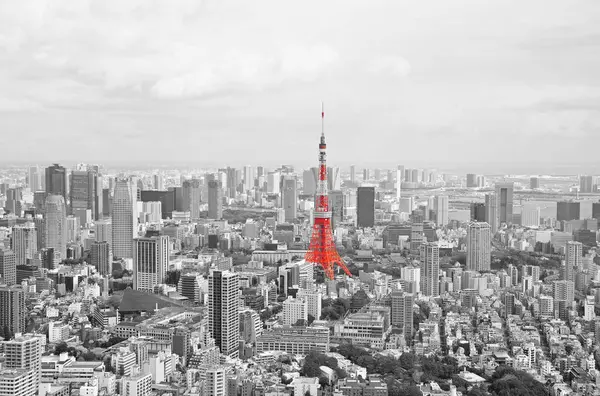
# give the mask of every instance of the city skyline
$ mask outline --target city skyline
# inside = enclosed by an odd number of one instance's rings
[[[0,11],[0,57],[8,66],[0,75],[5,89],[0,97],[0,116],[7,132],[36,140],[36,146],[20,145],[4,155],[4,161],[77,161],[84,157],[94,162],[133,163],[159,157],[166,162],[181,162],[181,147],[198,147],[200,159],[187,162],[226,163],[254,161],[257,146],[269,154],[269,161],[311,166],[312,141],[320,126],[314,116],[322,99],[327,104],[330,165],[347,166],[358,151],[365,165],[412,163],[416,166],[453,167],[480,163],[485,166],[490,155],[481,146],[493,147],[500,156],[486,165],[496,173],[512,167],[514,157],[524,172],[581,165],[598,141],[596,72],[600,57],[593,49],[598,43],[597,3],[581,0],[575,7],[558,1],[532,1],[525,4],[509,1],[477,2],[462,0],[449,4],[437,1],[435,7],[414,2],[336,3],[304,3],[302,7],[290,7],[271,1],[250,4],[233,1],[178,2],[170,5],[156,4],[151,7],[137,0],[115,3],[79,2],[77,8],[43,0],[33,5],[13,3]],[[520,18],[512,18],[517,8]]]

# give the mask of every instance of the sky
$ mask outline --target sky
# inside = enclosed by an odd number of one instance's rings
[[[289,1],[273,0],[34,0],[26,1],[0,0],[0,132],[4,142],[1,161],[34,163],[63,162],[212,164],[216,165],[277,164],[316,165],[321,101],[325,104],[325,128],[328,141],[328,163],[336,165],[468,168],[475,171],[543,171],[558,167],[587,168],[600,173],[597,157],[600,137],[600,1],[594,0],[368,0]]]

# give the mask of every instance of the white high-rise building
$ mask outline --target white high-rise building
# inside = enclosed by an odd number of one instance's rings
[[[521,219],[521,225],[525,227],[537,227],[540,225],[541,211],[539,206],[535,206],[524,204],[522,208]]]
[[[147,222],[152,223],[160,223],[162,218],[162,203],[159,201],[151,201],[147,202],[142,202],[142,210],[146,216]]]
[[[403,176],[404,171],[403,166],[399,165],[397,168],[396,173],[396,199],[399,203],[401,196],[401,187]]]
[[[243,173],[244,180],[243,184],[244,188],[244,192],[246,192],[254,189],[255,183],[255,170],[252,166],[248,165],[243,167]]]
[[[41,378],[41,357],[43,350],[41,343],[41,338],[29,335],[15,337],[13,340],[1,342],[4,351],[5,359],[3,367],[11,369],[23,369],[28,370],[33,379],[29,385],[34,392],[25,394],[37,394]]]
[[[107,242],[112,245],[112,223],[110,219],[105,219],[103,220],[99,220],[95,222],[95,242]]]
[[[595,320],[596,315],[595,314],[595,297],[590,295],[587,295],[584,301],[584,320],[588,321],[592,321]]]
[[[239,310],[240,306],[239,289],[239,274],[226,270],[212,270],[209,276],[208,284],[209,298],[208,306],[209,330],[222,354],[235,358],[239,357]]]
[[[66,228],[67,242],[76,242],[79,235],[80,225],[80,218],[75,216],[67,216],[66,221]]]
[[[126,376],[122,378],[121,396],[150,396],[152,389],[152,374],[140,374],[133,376]]]
[[[299,320],[308,321],[308,311],[307,302],[303,299],[300,298],[296,299],[290,296],[283,302],[283,321],[284,325],[293,325]]]
[[[32,166],[34,167],[29,167],[28,174],[28,185],[32,193],[43,190],[42,181],[43,179],[41,171],[40,173],[40,168],[37,166]]]
[[[322,310],[322,294],[319,292],[310,290],[300,289],[297,294],[297,297],[306,301],[307,307],[307,314],[318,320],[321,316]]]
[[[416,293],[420,292],[421,268],[411,266],[401,267],[401,279],[407,282],[414,282],[415,286],[415,290],[412,290],[412,292]]]
[[[47,248],[54,248],[55,257],[58,253],[61,259],[66,259],[66,240],[67,236],[66,223],[66,208],[64,198],[60,195],[49,195],[46,199],[45,208],[46,206],[45,229],[45,239]]]
[[[113,255],[119,258],[133,258],[133,240],[137,235],[137,183],[129,178],[116,178],[113,200],[111,208],[112,228],[112,247]]]
[[[168,235],[157,236],[134,239],[134,289],[152,292],[155,286],[164,282],[165,275],[168,269],[170,248]]]
[[[280,192],[280,173],[278,172],[269,172],[267,175],[267,193],[270,194],[279,194]]]
[[[470,222],[467,227],[467,253],[466,266],[467,270],[482,271],[490,270],[491,260],[491,235],[490,224],[483,222]]]
[[[203,396],[227,396],[228,383],[227,378],[227,368],[223,366],[218,366],[209,368],[206,373],[206,380],[205,380]]]
[[[27,223],[13,226],[12,231],[11,248],[15,254],[16,265],[26,265],[28,260],[33,260],[37,251],[37,231],[33,222],[27,222]]]

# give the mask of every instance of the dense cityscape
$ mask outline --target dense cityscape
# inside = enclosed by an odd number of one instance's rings
[[[5,168],[1,173],[0,266],[0,395],[83,395],[288,396],[521,395],[599,395],[600,321],[595,320],[600,304],[600,261],[596,254],[600,205],[596,176],[503,175],[455,175],[432,169],[367,169],[327,167],[324,132],[319,145],[319,167],[299,170],[288,164],[272,169],[251,165],[238,169],[149,169],[143,172],[80,163],[70,168],[58,165]]]

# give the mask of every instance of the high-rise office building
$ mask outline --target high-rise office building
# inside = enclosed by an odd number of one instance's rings
[[[283,175],[281,183],[282,205],[285,212],[285,221],[291,223],[296,219],[297,215],[298,200],[297,191],[297,183],[296,176],[292,175]]]
[[[29,389],[33,389],[35,394],[37,394],[41,379],[41,358],[43,351],[42,342],[40,337],[32,335],[23,335],[9,341],[2,342],[2,346],[5,356],[4,367],[11,369],[21,369],[28,370],[30,374],[34,379],[32,384],[29,385]]]
[[[592,193],[594,189],[593,182],[593,177],[588,175],[582,175],[584,176],[580,176],[579,188],[579,192],[582,193]]]
[[[137,235],[138,222],[137,221],[137,186],[135,182],[129,178],[117,178],[115,182],[114,194],[112,206],[111,221],[112,219],[112,251],[114,256],[120,258],[133,258],[133,240]]]
[[[370,170],[368,168],[364,168],[366,169],[363,169],[363,181],[368,181],[370,178]]]
[[[67,184],[68,186],[67,170],[63,167],[58,164],[53,164],[53,165],[45,169],[45,190],[47,195],[61,195],[66,203],[68,197],[67,193],[68,191]]]
[[[112,272],[112,253],[110,249],[110,244],[106,241],[94,241],[91,246],[91,263],[96,269],[100,275],[110,275]]]
[[[492,194],[485,194],[485,206],[486,212],[485,221],[490,224],[491,234],[495,234],[498,230],[499,225],[497,215],[497,199],[496,195]]]
[[[155,285],[164,283],[165,276],[169,265],[169,256],[170,252],[169,237],[165,235],[157,236],[138,238],[134,240],[134,272],[133,277],[134,285],[134,289],[143,291],[152,292]]]
[[[154,174],[153,177],[153,184],[154,190],[163,191],[164,189],[164,179],[162,174]]]
[[[45,247],[49,247],[54,248],[55,254],[59,254],[60,261],[67,258],[66,253],[66,208],[63,196],[59,195],[49,195],[46,199],[45,208],[46,206],[45,227]]]
[[[434,209],[436,216],[436,224],[439,226],[446,226],[448,223],[449,200],[448,196],[437,195],[434,199]]]
[[[541,211],[540,207],[530,204],[524,204],[522,208],[521,217],[521,225],[527,227],[538,227],[540,224],[541,215]]]
[[[328,197],[329,195],[329,208],[332,214],[331,216],[332,222],[332,228],[334,229],[341,224],[343,220],[344,202],[344,193],[340,190],[329,190]]]
[[[555,306],[555,311],[558,311],[560,318],[564,320],[568,320],[568,312],[570,309],[574,300],[575,294],[575,289],[573,281],[563,280],[553,281],[553,294]]]
[[[269,172],[267,175],[267,193],[270,194],[279,194],[280,192],[280,179],[281,177],[279,172]]]
[[[486,208],[484,203],[471,203],[470,208],[470,212],[471,216],[470,217],[472,221],[481,222],[485,222],[486,220]]]
[[[110,246],[112,243],[112,223],[111,219],[102,219],[104,220],[99,220],[95,222],[95,242],[107,242]]]
[[[497,183],[495,186],[496,202],[497,206],[496,211],[497,224],[498,226],[503,223],[509,224],[512,223],[513,213],[513,197],[514,183]]]
[[[25,295],[23,289],[19,286],[12,286],[0,285],[0,327],[6,331],[7,328],[12,334],[23,333],[25,330],[27,314],[25,304]]]
[[[540,187],[540,179],[537,177],[531,177],[530,180],[530,189],[539,189]]]
[[[87,210],[91,210],[92,219],[96,220],[102,217],[103,210],[102,209],[103,202],[102,195],[102,178],[96,171],[72,171],[70,182],[70,203],[71,213],[74,214],[85,212]],[[84,219],[80,219],[81,225],[85,224]]]
[[[514,314],[515,299],[515,295],[510,293],[507,293],[504,298],[505,310],[505,317]]]
[[[307,303],[304,299],[300,298],[296,299],[291,296],[287,296],[289,297],[283,302],[283,325],[292,325],[296,324],[299,320],[308,321],[308,307]]]
[[[214,270],[210,273],[208,281],[209,295],[208,312],[209,330],[222,354],[236,359],[239,355],[239,274],[228,271]]]
[[[183,201],[183,211],[189,211],[191,219],[198,219],[200,215],[200,205],[202,201],[202,191],[201,184],[199,179],[193,179],[189,180],[185,180],[182,185]]]
[[[303,171],[303,194],[308,195],[315,195],[316,191],[318,176],[318,168],[314,167]]]
[[[413,313],[414,295],[412,294],[401,291],[396,291],[391,293],[391,324],[402,329],[407,340],[412,339],[413,325]]]
[[[12,250],[4,248],[0,248],[0,284],[5,284],[12,287],[16,282],[16,254]]]
[[[421,277],[420,287],[424,296],[430,296],[434,297],[439,296],[439,246],[434,242],[428,242],[430,243],[425,243],[420,246]]]
[[[565,221],[578,220],[580,217],[580,202],[564,201],[560,201],[562,202],[557,202],[557,221]],[[592,213],[593,211],[593,205],[592,207]]]
[[[480,271],[489,271],[491,262],[491,232],[489,224],[484,222],[470,222],[467,227],[467,253],[466,266],[467,270]]]
[[[28,260],[33,260],[38,250],[37,237],[37,231],[33,222],[28,222],[24,224],[15,225],[12,229],[11,247],[15,255],[17,265],[24,265],[28,263]]]
[[[244,192],[246,192],[254,189],[256,176],[255,178],[255,170],[252,166],[248,165],[243,167],[243,184]]]
[[[220,180],[212,180],[208,182],[208,217],[211,219],[216,219],[218,220],[222,219],[222,214],[223,210],[222,207],[223,203],[222,194],[222,185]]]
[[[356,181],[356,169],[355,165],[351,165],[350,170],[350,181],[351,183],[355,183]]]
[[[357,226],[361,228],[368,227],[373,227],[375,222],[375,187],[358,187],[357,192]]]
[[[28,186],[32,193],[43,190],[43,179],[38,166],[33,166],[28,168]]]
[[[400,165],[398,165],[396,172],[396,200],[399,201],[401,197],[401,187],[404,176],[404,166]]]
[[[336,190],[340,190],[341,188],[341,177],[340,168],[336,167],[328,167],[327,170],[327,174],[328,191]]]
[[[583,244],[579,242],[571,241],[567,241],[566,246],[565,265],[562,269],[561,274],[561,280],[575,281],[575,274],[577,270],[582,270],[583,263],[582,265]]]

